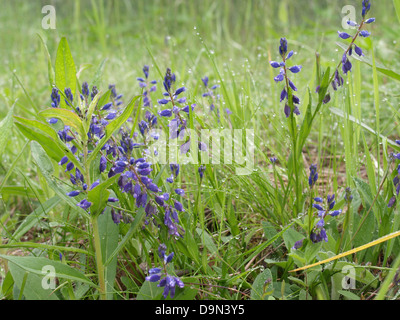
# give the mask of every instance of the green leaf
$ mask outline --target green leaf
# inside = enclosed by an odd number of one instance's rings
[[[89,105],[84,126],[84,131],[87,132],[89,131],[90,124],[92,120],[92,116],[95,109],[101,96],[101,92],[99,92],[93,99]]]
[[[16,265],[29,273],[38,275],[42,277],[46,274],[42,273],[43,267],[50,266],[54,267],[55,271],[55,275],[57,278],[64,279],[86,283],[95,287],[97,286],[89,279],[83,274],[79,271],[63,263],[42,257],[24,256],[12,256],[0,254],[0,258],[4,259]]]
[[[142,286],[140,289],[136,298],[136,300],[159,300],[161,299],[164,288],[160,287],[157,286],[157,283],[152,282],[148,281],[144,281]]]
[[[196,228],[196,231],[201,239],[204,241],[204,245],[205,245],[210,253],[211,256],[217,252],[217,248],[212,237],[206,232],[199,228]]]
[[[118,174],[100,184],[88,192],[88,201],[92,203],[92,206],[90,207],[91,215],[92,216],[94,217],[98,215],[103,211],[107,204],[107,203],[110,193],[107,189],[109,187],[114,183],[117,181],[120,176],[120,174]]]
[[[77,114],[72,111],[66,109],[56,108],[50,108],[40,112],[41,115],[48,118],[56,118],[61,120],[64,124],[64,125],[69,126],[74,129],[77,130],[83,140],[85,137],[85,131],[81,120]]]
[[[69,160],[74,163],[75,167],[84,172],[82,166],[78,160],[74,156],[71,151],[66,148],[61,148],[59,141],[55,142],[54,140],[47,136],[28,128],[23,125],[19,123],[15,123],[16,127],[20,130],[22,134],[30,140],[38,142],[46,152],[54,161],[59,162],[64,155],[66,154]]]
[[[98,219],[100,242],[101,240],[101,247],[103,263],[107,261],[118,245],[119,233],[119,229],[112,219],[111,214],[110,208],[107,208],[104,214],[99,215]],[[107,299],[112,300],[113,296],[115,276],[116,276],[117,264],[117,257],[115,256],[110,263],[106,265],[104,270],[106,283]]]
[[[61,251],[82,253],[87,255],[91,255],[92,254],[87,251],[79,248],[63,246],[51,245],[43,243],[32,242],[26,241],[22,241],[24,242],[15,242],[11,244],[0,244],[0,248],[34,248],[48,250],[56,250]]]
[[[33,158],[40,171],[46,180],[50,189],[51,189],[72,208],[79,211],[82,215],[88,219],[89,217],[86,211],[81,208],[77,206],[77,200],[66,195],[67,192],[61,182],[53,176],[54,169],[52,164],[46,153],[37,141],[31,141],[31,149]]]
[[[339,293],[345,297],[349,300],[360,300],[360,297],[357,295],[349,291],[342,290],[338,290],[338,294]]]
[[[99,141],[95,149],[93,150],[88,158],[88,164],[95,159],[97,155],[100,151],[101,149],[108,141],[115,132],[121,128],[131,115],[134,109],[136,100],[140,98],[140,96],[135,96],[127,106],[121,115],[117,118],[109,123],[106,128],[104,137]]]
[[[5,152],[5,148],[9,140],[8,139],[11,133],[13,124],[13,117],[14,105],[9,111],[5,118],[0,122],[0,161],[2,156]]]
[[[29,127],[34,128],[39,130],[43,133],[49,136],[54,140],[58,140],[58,136],[56,132],[51,126],[46,123],[41,122],[36,120],[32,120],[17,116],[14,116],[14,119],[18,122],[26,127]]]
[[[123,238],[111,255],[109,256],[107,260],[104,264],[105,266],[109,264],[118,254],[125,246],[128,241],[132,238],[140,226],[141,228],[145,215],[145,211],[143,207],[139,208],[130,227],[128,231]]]
[[[11,262],[9,262],[8,266],[13,279],[15,284],[15,289],[19,289],[18,298],[19,301],[23,296],[27,300],[59,300],[58,295],[54,293],[55,285],[54,288],[48,287],[43,287],[42,280],[46,284],[48,280],[44,278],[46,274],[39,275],[32,273],[28,272],[16,264]]]
[[[38,142],[41,145],[48,155],[50,157],[57,162],[60,161],[64,154],[63,152],[57,144],[50,138],[34,130],[27,128],[19,123],[15,123],[16,126],[24,136],[30,140]]]
[[[70,88],[73,93],[76,89],[76,67],[68,45],[68,43],[65,37],[63,37],[60,42],[58,47],[55,64],[55,82],[56,86],[59,90],[63,92],[66,88]],[[65,101],[61,98],[60,104],[62,108],[66,107]]]
[[[80,163],[73,154],[70,150],[60,139],[56,132],[52,127],[45,123],[35,120],[26,119],[18,116],[14,116],[14,118],[17,122],[16,124],[19,129],[21,128],[19,124],[21,124],[25,127],[40,130],[44,135],[39,135],[33,130],[22,130],[21,132],[29,139],[38,141],[47,152],[55,161],[59,162],[61,158],[65,155],[69,158],[69,161],[73,162],[76,167],[83,172],[83,168]],[[48,140],[48,136],[52,139],[58,147],[54,146],[53,142]],[[59,150],[56,152],[57,158],[53,157],[54,155],[53,151]],[[80,147],[78,143],[78,151]]]
[[[286,248],[289,249],[293,247],[296,241],[298,241],[302,239],[304,239],[304,235],[300,234],[300,233],[293,229],[288,229],[283,235],[283,239],[285,243]]]
[[[273,293],[273,286],[272,288],[273,279],[271,271],[267,268],[255,278],[254,282],[252,286],[251,295],[251,299],[256,300],[265,300],[265,298]]]

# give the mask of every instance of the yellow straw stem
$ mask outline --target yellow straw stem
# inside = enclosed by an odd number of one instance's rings
[[[382,237],[378,239],[361,246],[350,250],[332,257],[303,267],[293,270],[289,271],[291,272],[295,272],[304,270],[323,264],[339,259],[366,249],[381,243],[397,237],[400,236],[400,231],[395,232]]]

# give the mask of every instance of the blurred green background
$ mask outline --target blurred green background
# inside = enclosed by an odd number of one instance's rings
[[[38,106],[48,102],[47,61],[37,32],[44,38],[54,61],[58,40],[66,35],[77,66],[88,68],[83,71],[81,79],[90,78],[102,60],[108,58],[103,79],[116,83],[123,93],[132,90],[137,86],[135,78],[141,74],[142,65],[153,63],[146,47],[148,47],[162,70],[169,65],[178,73],[182,82],[197,81],[213,68],[205,54],[205,44],[214,54],[218,67],[226,67],[240,75],[244,69],[250,72],[260,91],[266,90],[269,70],[268,59],[275,58],[279,38],[285,35],[305,65],[312,66],[315,51],[320,49],[323,59],[328,61],[339,56],[336,50],[337,31],[341,29],[343,5],[354,5],[358,20],[360,16],[361,0],[333,1],[245,0],[102,0],[34,1],[18,0],[0,0],[0,94],[2,102],[0,108],[2,115],[18,97],[20,105],[26,101],[12,74],[14,70]],[[374,1],[372,13],[377,19],[377,23],[371,26],[377,59],[383,63],[397,63],[399,56],[398,44],[399,24],[391,0]],[[56,30],[46,30],[42,29],[42,7],[49,4],[56,7]],[[394,69],[400,70],[399,65],[393,65]]]

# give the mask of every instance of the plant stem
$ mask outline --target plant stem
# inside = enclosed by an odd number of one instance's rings
[[[102,258],[101,245],[98,224],[98,217],[96,217],[92,219],[91,218],[94,240],[94,244],[96,260],[97,271],[99,283],[100,291],[100,299],[102,300],[106,300],[106,296],[105,277],[104,267]]]

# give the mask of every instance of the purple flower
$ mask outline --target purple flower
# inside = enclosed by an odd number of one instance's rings
[[[293,66],[289,68],[288,69],[293,73],[299,73],[301,71],[302,67],[303,66],[297,65],[299,66]]]
[[[208,87],[209,78],[206,76],[205,77],[201,79],[203,83],[206,88]]]
[[[200,174],[200,179],[202,179],[204,175],[204,173],[206,169],[207,168],[203,165],[202,165],[198,168],[199,176]]]
[[[172,115],[172,110],[168,109],[166,109],[159,112],[159,114],[160,116],[165,117],[171,117]]]
[[[65,173],[66,172],[70,171],[74,168],[74,164],[71,162],[69,162],[66,167]]]
[[[286,54],[288,49],[287,45],[288,45],[286,38],[281,38],[280,41],[279,52],[282,57]]]
[[[324,208],[318,204],[313,204],[312,206],[318,210],[324,210]]]
[[[372,34],[370,32],[366,30],[362,30],[360,33],[360,36],[363,37],[368,37]]]
[[[338,34],[340,38],[345,39],[351,38],[351,36],[347,33],[346,32],[342,32],[338,31]]]
[[[105,171],[107,167],[107,161],[106,157],[102,155],[100,159],[100,164],[99,168],[101,173]]]
[[[302,247],[303,245],[303,243],[304,239],[302,239],[300,240],[295,242],[294,246],[291,248],[294,250],[296,250]]]
[[[393,207],[396,201],[396,197],[394,195],[389,201],[388,206],[389,208]]]
[[[57,164],[62,165],[63,165],[68,162],[68,158],[69,157],[65,156],[60,160],[61,161]]]
[[[156,101],[159,102],[157,103],[164,105],[169,103],[171,101],[167,99],[160,99]]]
[[[347,23],[349,26],[356,27],[358,24],[356,22],[349,20],[348,19]]]
[[[93,189],[101,183],[99,182],[101,181],[97,180],[90,186],[89,190],[92,190]]]
[[[182,88],[177,89],[175,92],[174,96],[177,96],[183,92],[187,91],[186,90],[186,88],[184,87],[180,87]]]
[[[171,252],[169,255],[164,257],[164,263],[167,264],[172,261],[172,260],[174,256],[174,252]]]
[[[309,182],[310,189],[311,188],[313,188],[318,178],[317,166],[314,164],[312,164],[309,169],[310,169]]]
[[[104,118],[107,120],[112,120],[116,117],[117,113],[118,112],[111,112]]]
[[[175,193],[181,196],[182,196],[186,193],[185,192],[183,189],[177,188],[176,190],[175,188]]]
[[[287,88],[284,88],[281,93],[280,98],[280,102],[281,102],[286,99],[287,99],[288,95],[286,89]]]
[[[284,75],[282,74],[280,74],[278,75],[273,79],[277,82],[280,82],[284,80]]]
[[[86,210],[93,204],[85,199],[82,200],[82,201],[77,204],[77,206],[81,207],[82,209]]]
[[[370,18],[366,20],[365,23],[369,24],[375,22],[376,19],[374,18]]]
[[[342,210],[336,210],[329,213],[329,215],[331,215],[332,217],[339,216],[337,215],[341,214]]]
[[[362,17],[364,18],[369,11],[371,7],[371,5],[370,0],[363,0],[362,5]]]
[[[292,49],[288,54],[285,60],[289,60],[294,54],[294,52]]]
[[[75,197],[79,195],[80,193],[80,191],[72,191],[66,194],[66,195],[70,197]]]
[[[274,68],[279,68],[284,66],[284,64],[282,61],[281,63],[274,61],[270,61],[270,65]]]
[[[289,105],[286,103],[284,107],[284,113],[287,119],[289,117],[291,113],[291,109]]]

